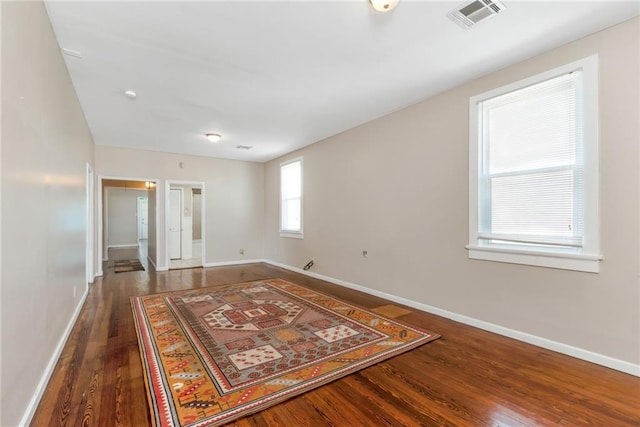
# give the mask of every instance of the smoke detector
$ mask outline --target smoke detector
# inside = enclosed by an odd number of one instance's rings
[[[447,16],[463,28],[468,29],[480,22],[496,15],[506,10],[504,4],[497,0],[474,0],[469,2],[465,3],[448,13]]]

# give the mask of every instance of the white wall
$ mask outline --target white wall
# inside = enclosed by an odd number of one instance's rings
[[[639,21],[635,19],[481,78],[413,106],[348,131],[268,163],[265,170],[266,221],[265,258],[301,268],[309,259],[316,259],[313,271],[425,304],[635,364],[640,364],[639,210],[639,66]],[[466,247],[468,236],[468,98],[488,90],[596,53],[600,56],[601,227],[603,260],[600,274],[576,272],[467,259]],[[279,162],[304,155],[304,239],[289,239],[278,236]],[[362,257],[362,250],[368,250],[368,258]]]
[[[136,246],[138,243],[138,234],[137,209],[138,197],[147,197],[147,192],[143,190],[119,188],[111,188],[107,187],[104,192],[106,203],[106,247],[129,246]]]
[[[156,189],[156,194],[160,201],[158,219],[163,231],[165,222],[165,189],[167,181],[193,181],[205,183],[204,191],[206,223],[206,233],[204,237],[206,248],[206,263],[254,259],[263,258],[264,246],[263,234],[264,226],[264,165],[259,163],[220,159],[101,146],[95,146],[95,170],[97,176],[124,177],[147,177],[159,179]],[[164,232],[156,237],[158,259],[154,260],[158,269],[166,269],[166,249]],[[238,254],[241,248],[245,250],[245,255]]]
[[[2,283],[1,316],[2,355],[1,368],[1,426],[16,426],[28,408],[32,397],[38,393],[38,386],[52,367],[63,337],[86,288],[85,261],[86,229],[86,164],[93,160],[93,142],[42,2],[1,2],[2,72],[1,136],[2,140]],[[78,291],[74,299],[74,288]]]

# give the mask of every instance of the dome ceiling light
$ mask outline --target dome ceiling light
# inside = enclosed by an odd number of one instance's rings
[[[370,3],[375,10],[381,12],[387,12],[393,9],[398,4],[399,0],[369,0]]]

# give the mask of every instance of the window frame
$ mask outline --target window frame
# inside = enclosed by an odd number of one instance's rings
[[[600,252],[600,217],[598,123],[598,55],[593,55],[553,69],[485,92],[471,97],[469,102],[469,242],[467,246],[469,259],[475,259],[598,273],[602,256]],[[571,251],[564,248],[545,247],[541,245],[528,246],[524,244],[501,244],[485,242],[481,237],[482,233],[479,229],[480,211],[487,202],[480,201],[480,186],[482,182],[479,175],[484,157],[480,132],[481,128],[481,115],[480,102],[549,80],[564,74],[582,70],[582,97],[584,174],[583,178],[584,222],[583,245]]]
[[[304,185],[304,166],[303,157],[299,156],[280,163],[279,168],[279,190],[280,194],[279,225],[279,233],[280,237],[302,239],[304,235],[303,232],[303,215]],[[283,167],[297,162],[300,162],[300,230],[289,230],[283,229],[282,215],[284,200],[282,193],[282,175]]]

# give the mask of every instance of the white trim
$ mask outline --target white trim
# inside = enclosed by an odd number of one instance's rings
[[[193,188],[201,188],[201,238],[202,242],[201,251],[201,263],[204,267],[206,263],[206,195],[206,186],[204,181],[172,180],[165,180],[165,222],[164,226],[165,244],[165,251],[164,255],[166,268],[156,269],[156,271],[165,271],[169,270],[170,261],[169,256],[169,241],[168,237],[169,229],[169,207],[170,190],[171,184],[180,185],[189,185]]]
[[[214,267],[229,266],[246,264],[263,263],[271,263],[270,261],[263,259],[253,259],[251,260],[241,260],[229,261],[215,262],[204,264],[203,267]]]
[[[109,245],[108,244],[107,249],[114,248],[138,248],[140,244],[136,243],[134,244],[129,244],[113,245]]]
[[[279,237],[292,238],[303,239],[303,233],[298,233],[289,231],[285,232],[286,231],[281,231],[279,235],[281,236]]]
[[[391,294],[369,288],[349,282],[305,270],[270,260],[264,260],[266,263],[308,276],[376,296],[465,324],[527,343],[603,366],[640,377],[640,365],[618,359],[573,346],[498,325],[424,304]]]
[[[89,293],[89,289],[86,289],[73,314],[46,367],[41,377],[39,382],[19,424],[20,427],[24,427],[29,426],[42,397],[45,391],[52,374],[64,348],[69,338]]]
[[[600,260],[604,259],[602,255],[592,254],[549,252],[521,249],[515,249],[496,247],[473,245],[467,245],[468,253],[468,257],[472,259],[528,265],[586,272],[599,273]]]
[[[96,273],[95,271],[94,240],[95,236],[94,231],[95,220],[94,216],[95,196],[95,175],[92,166],[88,163],[86,163],[86,233],[85,240],[86,244],[85,253],[85,271],[87,287],[94,282]]]
[[[303,156],[299,156],[280,163],[279,168],[279,209],[278,228],[281,237],[304,239],[304,161]],[[296,162],[300,162],[300,230],[282,230],[282,208],[283,204],[282,191],[282,167]]]
[[[147,259],[149,263],[153,266],[156,271],[157,271],[157,267],[155,263],[153,262],[152,258],[148,255],[147,254]]]
[[[166,267],[158,268],[154,262],[153,261],[152,259],[148,254],[147,259],[154,268],[156,272],[164,271],[168,271],[168,267]]]
[[[599,113],[598,96],[598,83],[599,79],[598,58],[596,54],[471,97],[469,101],[469,237],[467,249],[469,258],[475,259],[598,273],[602,256],[598,255],[600,251],[600,216],[598,124]],[[532,247],[530,251],[526,246],[518,250],[487,244],[480,244],[483,236],[479,225],[480,195],[482,182],[479,177],[484,156],[480,148],[480,110],[478,106],[480,102],[572,72],[577,70],[582,70],[583,88],[581,92],[584,107],[582,121],[584,128],[584,230],[583,241],[578,253],[586,255],[582,258],[565,256],[565,248],[544,250]]]

